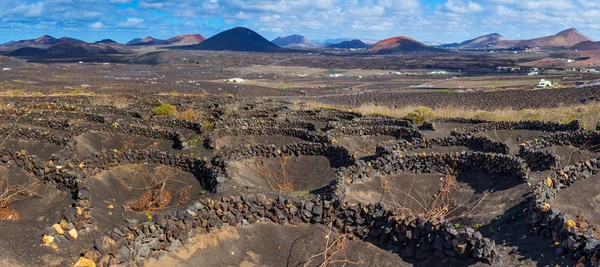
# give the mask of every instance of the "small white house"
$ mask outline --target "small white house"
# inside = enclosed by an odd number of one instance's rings
[[[432,71],[434,72],[430,72],[430,74],[439,75],[444,75],[449,73],[446,71]]]
[[[244,83],[245,81],[244,79],[238,78],[232,78],[224,80],[227,82],[240,83]]]
[[[537,86],[538,87],[545,88],[549,88],[553,87],[553,86],[552,82],[544,79],[541,79]]]
[[[330,77],[335,78],[344,77],[344,74],[340,74],[336,73],[337,74],[331,74]]]
[[[9,71],[12,69],[10,68],[3,68],[3,71]]]
[[[535,76],[539,75],[539,72],[535,71],[533,71],[527,74],[529,76]]]

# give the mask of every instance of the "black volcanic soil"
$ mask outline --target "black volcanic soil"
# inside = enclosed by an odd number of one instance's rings
[[[216,141],[217,147],[232,146],[247,144],[273,144],[279,146],[292,143],[306,142],[300,138],[287,136],[278,135],[268,136],[263,136],[245,135],[243,136],[234,136],[219,138]]]
[[[336,139],[336,143],[345,147],[349,149],[350,152],[360,158],[371,156],[375,155],[375,151],[377,146],[379,142],[397,140],[392,136],[380,135],[378,136],[346,136]]]
[[[558,210],[568,215],[572,218],[583,215],[584,219],[596,226],[600,226],[600,175],[596,174],[589,178],[578,181],[567,188],[560,190],[553,204]]]
[[[69,193],[58,190],[53,184],[41,184],[35,191],[39,196],[16,201],[8,207],[15,210],[20,214],[20,219],[16,221],[0,221],[0,262],[0,266],[57,266],[64,260],[69,261],[69,258],[77,257],[81,247],[75,246],[63,247],[59,252],[47,247],[41,247],[44,228],[52,225],[60,220],[60,211],[73,203],[72,197]],[[29,185],[38,180],[14,165],[1,165],[0,170],[0,177],[8,178],[9,184]]]
[[[0,148],[11,148],[17,151],[24,150],[31,155],[35,155],[44,160],[49,160],[51,155],[59,152],[66,149],[60,146],[43,142],[33,141],[28,141],[9,139],[5,139],[0,142]]]
[[[454,207],[446,218],[465,226],[485,225],[520,201],[524,195],[528,193],[529,189],[526,184],[514,179],[497,175],[478,173],[458,174],[456,186],[451,189],[450,202]],[[363,183],[352,184],[347,195],[349,202],[376,203],[381,201],[390,208],[405,208],[414,213],[424,212],[434,200],[434,194],[438,194],[443,185],[443,175],[437,174],[398,174],[377,178],[373,178]],[[435,206],[439,207],[440,199]]]
[[[289,182],[293,185],[292,191],[307,191],[313,193],[318,191],[324,188],[336,178],[335,173],[337,168],[341,167],[338,163],[321,156],[302,156],[298,157],[274,158],[253,158],[229,163],[229,168],[232,179],[235,184],[245,187],[255,188],[255,190],[270,192],[279,191],[278,186],[282,185]],[[284,172],[287,180],[282,175]]]
[[[146,218],[146,214],[125,210],[124,207],[128,202],[137,200],[145,192],[152,189],[157,183],[165,182],[164,190],[170,192],[171,196],[171,200],[165,209],[161,210],[160,213],[165,213],[173,210],[179,208],[177,204],[180,199],[180,190],[184,189],[188,191],[189,197],[181,206],[186,207],[195,199],[200,199],[206,194],[199,182],[191,173],[184,172],[168,167],[155,164],[147,164],[143,165],[123,165],[108,171],[104,171],[88,179],[91,195],[94,200],[94,204],[93,215],[99,228],[104,232],[110,231],[116,226],[123,224],[126,219],[142,219]]]
[[[544,149],[554,151],[560,158],[560,166],[565,166],[570,165],[587,160],[593,159],[600,155],[600,147],[597,146],[589,147],[559,146],[552,146]]]
[[[394,92],[390,93],[380,92],[371,93],[369,92],[357,95],[335,96],[318,98],[318,101],[336,105],[349,106],[358,106],[364,103],[374,103],[394,107],[413,106],[422,105],[432,107],[464,107],[488,110],[510,108],[516,109],[557,107],[561,105],[573,105],[585,103],[591,100],[592,102],[600,96],[600,87],[587,87],[578,89],[572,88],[556,90],[517,90],[493,92],[449,93],[410,93]]]

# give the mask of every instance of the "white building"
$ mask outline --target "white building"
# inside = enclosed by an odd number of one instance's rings
[[[551,81],[548,81],[544,79],[541,79],[537,86],[538,87],[545,88],[549,88],[553,87],[553,85]]]
[[[344,74],[340,74],[336,73],[337,74],[331,74],[330,77],[335,78],[344,77]]]

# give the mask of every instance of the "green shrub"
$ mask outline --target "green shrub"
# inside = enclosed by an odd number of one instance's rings
[[[434,114],[431,108],[426,107],[422,106],[419,106],[414,110],[410,112],[407,116],[407,118],[411,119],[414,123],[418,124],[422,124],[423,123],[427,120],[433,118]]]
[[[155,108],[154,109],[153,111],[154,115],[159,116],[171,116],[176,114],[177,112],[177,110],[175,106],[168,104],[161,104],[161,105]]]

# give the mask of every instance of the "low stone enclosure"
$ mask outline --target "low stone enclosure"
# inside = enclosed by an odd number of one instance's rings
[[[66,246],[63,237],[75,244],[77,236],[89,236],[101,219],[93,212],[106,205],[92,197],[91,178],[105,171],[128,165],[156,164],[192,174],[207,193],[205,197],[165,210],[148,213],[151,218],[139,219],[147,214],[118,222],[107,231],[94,234],[93,243],[81,256],[101,266],[142,266],[149,258],[159,258],[186,245],[190,237],[213,231],[226,226],[244,226],[260,222],[297,225],[306,223],[329,225],[337,232],[354,236],[377,245],[402,257],[420,260],[435,256],[462,259],[475,259],[502,266],[502,254],[494,240],[470,226],[458,226],[443,213],[431,214],[407,213],[383,203],[349,203],[348,199],[349,187],[383,177],[404,174],[438,174],[442,177],[481,172],[483,178],[494,175],[518,185],[531,183],[530,169],[542,166],[557,168],[554,174],[531,190],[536,198],[530,210],[533,227],[539,235],[550,237],[559,243],[557,254],[586,259],[595,265],[600,257],[596,232],[569,214],[560,213],[554,200],[566,188],[598,173],[599,159],[592,159],[568,166],[555,165],[560,159],[541,151],[552,145],[596,145],[598,133],[580,130],[577,123],[566,125],[532,122],[500,123],[466,120],[452,122],[472,125],[457,129],[445,137],[429,138],[410,121],[335,111],[304,112],[294,111],[280,111],[286,119],[249,120],[241,118],[224,123],[216,123],[213,130],[197,123],[159,117],[146,118],[142,108],[133,107],[126,111],[107,108],[91,108],[84,116],[65,104],[43,114],[59,114],[57,118],[36,120],[37,115],[26,115],[21,119],[8,111],[0,111],[0,133],[2,137],[51,143],[66,147],[74,146],[72,136],[91,131],[147,136],[152,139],[167,139],[179,144],[179,150],[186,151],[187,141],[178,129],[190,130],[199,135],[215,155],[208,157],[150,149],[132,150],[107,150],[81,155],[69,149],[53,154],[47,162],[25,151],[6,148],[0,151],[1,161],[6,164],[18,166],[38,179],[50,182],[72,195],[72,205],[66,208],[43,229],[43,242],[48,246]],[[246,188],[244,192],[231,189],[240,185],[233,177],[233,165],[241,161],[295,160],[303,167],[302,159],[317,157],[334,162],[331,179],[322,181],[325,185],[300,196],[285,191],[261,188]],[[535,140],[527,141],[518,155],[511,154],[507,143],[476,134],[493,129],[521,129],[554,132]],[[359,159],[345,146],[335,143],[337,137],[387,134],[396,140],[378,143],[374,157]],[[272,135],[293,136],[306,142],[277,145],[260,143],[216,147],[217,138],[241,135]],[[422,153],[402,154],[418,149],[445,146],[465,146],[470,150],[458,153]],[[317,126],[325,120],[325,127]]]
[[[598,173],[600,166],[600,158],[598,158],[563,167],[552,174],[552,176],[536,184],[534,191],[535,200],[532,204],[531,211],[532,220],[531,222],[533,227],[538,234],[552,239],[555,243],[556,247],[556,257],[565,256],[584,263],[588,259],[590,264],[597,267],[600,262],[600,233],[595,225],[588,221],[593,214],[567,214],[563,212],[558,208],[559,204],[557,200],[567,190],[572,186],[585,181]],[[575,201],[588,201],[582,195],[587,193],[578,191],[574,193],[580,197],[569,196]],[[593,218],[595,222],[598,218]],[[598,192],[592,192],[593,195]],[[597,209],[595,206],[591,209]]]
[[[591,148],[595,150],[599,144],[600,146],[600,133],[593,131],[588,131],[578,130],[580,131],[559,132],[546,135],[535,140],[529,141],[522,144],[520,149],[519,156],[526,160],[532,168],[543,169],[558,168],[562,167],[560,163],[563,160],[572,161],[573,154],[581,149],[587,150]],[[576,148],[572,153],[567,156],[567,159],[563,159],[554,151],[547,149],[553,146],[572,146]],[[569,162],[569,165],[574,162]]]

